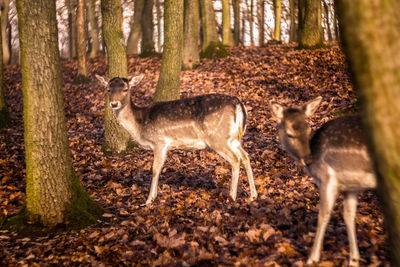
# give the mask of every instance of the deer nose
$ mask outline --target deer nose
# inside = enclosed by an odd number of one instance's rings
[[[307,166],[311,164],[312,162],[312,156],[310,155],[305,156],[302,160],[304,165],[308,165]]]
[[[119,103],[117,102],[110,102],[110,107],[113,108],[117,108]]]

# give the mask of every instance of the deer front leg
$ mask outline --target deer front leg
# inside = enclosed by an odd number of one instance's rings
[[[357,192],[346,192],[344,195],[344,218],[347,230],[349,242],[350,249],[349,262],[349,266],[355,267],[359,267],[359,259],[360,257],[358,248],[357,241],[355,226],[355,218],[357,206]]]
[[[153,174],[149,195],[147,199],[146,204],[147,205],[151,204],[156,197],[157,195],[158,184],[159,176],[161,172],[163,166],[166,159],[167,151],[167,145],[163,145],[165,146],[155,148],[154,151],[154,159],[152,168]]]
[[[328,222],[329,222],[332,209],[334,204],[337,197],[337,186],[335,178],[327,178],[329,180],[320,184],[320,207],[318,217],[318,223],[317,230],[312,249],[309,257],[306,264],[310,264],[319,262],[320,257],[320,253],[322,248],[324,236]]]

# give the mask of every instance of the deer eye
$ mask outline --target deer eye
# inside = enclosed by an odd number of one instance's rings
[[[288,134],[287,132],[287,137],[291,139],[295,138],[295,136],[291,134]]]
[[[128,88],[124,88],[123,91],[124,92],[128,92],[129,89]]]

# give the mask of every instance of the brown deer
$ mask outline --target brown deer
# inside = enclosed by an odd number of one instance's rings
[[[245,107],[237,97],[220,94],[208,94],[190,98],[171,101],[159,102],[146,107],[137,107],[131,100],[130,89],[143,79],[143,75],[132,77],[130,80],[116,77],[109,81],[100,76],[96,75],[97,79],[107,88],[110,98],[110,105],[120,125],[129,132],[133,140],[146,149],[150,149],[154,152],[153,175],[150,191],[146,204],[152,203],[157,194],[159,176],[169,150],[176,149],[204,149],[208,147],[214,150],[232,165],[232,179],[230,189],[230,198],[236,200],[240,166],[242,162],[247,174],[250,190],[250,200],[258,198],[254,182],[252,170],[248,155],[241,145],[241,139],[245,131],[247,115]]]
[[[349,266],[358,266],[360,257],[357,243],[355,227],[355,217],[357,206],[357,193],[362,190],[376,187],[376,179],[371,160],[367,150],[365,138],[359,116],[355,115],[340,117],[327,122],[313,134],[306,120],[316,111],[322,98],[318,97],[301,106],[285,108],[276,102],[271,101],[270,106],[273,116],[277,121],[278,134],[282,147],[305,167],[306,171],[313,177],[320,190],[320,205],[317,231],[311,253],[307,262],[309,264],[318,262],[320,258],[320,253],[326,228],[330,218],[330,214],[339,192],[344,193],[344,218],[348,234],[350,249]]]

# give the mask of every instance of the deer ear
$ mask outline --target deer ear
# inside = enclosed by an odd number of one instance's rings
[[[109,86],[108,85],[108,80],[105,80],[107,79],[101,76],[96,74],[97,75],[95,75],[99,82],[105,87]]]
[[[319,96],[314,99],[309,101],[302,106],[302,108],[304,111],[306,116],[309,117],[314,114],[317,109],[318,108],[320,103],[323,97]]]
[[[133,87],[137,85],[141,82],[144,77],[144,76],[145,75],[141,74],[137,76],[134,76],[130,79],[129,84],[130,87]]]
[[[279,121],[281,121],[283,117],[283,110],[284,110],[283,106],[282,106],[274,101],[271,100],[269,103],[270,108],[272,113],[272,116]]]

